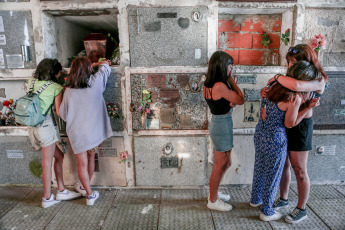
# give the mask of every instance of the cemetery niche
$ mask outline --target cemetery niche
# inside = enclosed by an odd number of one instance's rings
[[[131,104],[133,127],[134,130],[152,129],[191,129],[198,130],[207,129],[207,104],[203,97],[203,82],[205,79],[205,75],[201,73],[185,74],[135,74],[131,75]]]

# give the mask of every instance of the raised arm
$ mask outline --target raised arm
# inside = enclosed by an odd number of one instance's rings
[[[275,76],[269,80],[269,83],[276,80],[277,81],[283,86],[293,91],[304,92],[313,91],[317,91],[322,94],[326,83],[323,77],[321,81],[317,80],[309,81],[303,81],[294,79],[294,78],[282,75],[277,75]]]
[[[302,120],[308,113],[311,109],[317,106],[319,106],[319,99],[314,99],[311,101],[309,106],[304,108],[303,110],[299,111],[300,106],[302,102],[302,97],[298,95],[296,95],[296,97],[294,101],[289,103],[285,116],[285,119],[284,124],[287,128],[291,128],[299,124]]]
[[[214,100],[217,100],[221,98],[224,98],[230,102],[237,105],[242,105],[244,102],[243,94],[242,93],[238,87],[236,88],[239,90],[239,94],[235,91],[227,89],[229,88],[223,83],[219,82],[215,84],[213,88],[213,96]]]

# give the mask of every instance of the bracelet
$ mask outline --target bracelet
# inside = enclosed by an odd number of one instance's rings
[[[275,81],[279,82],[278,81],[278,78],[283,75],[279,74],[276,74],[274,77]]]

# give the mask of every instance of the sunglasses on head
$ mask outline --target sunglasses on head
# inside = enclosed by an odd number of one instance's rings
[[[288,51],[290,53],[297,54],[297,53],[301,52],[298,48],[292,47],[290,47]]]

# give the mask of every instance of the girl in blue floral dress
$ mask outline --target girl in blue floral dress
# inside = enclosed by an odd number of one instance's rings
[[[308,100],[307,95],[303,93],[297,93],[284,87],[275,80],[267,93],[267,98],[262,99],[260,118],[255,130],[254,138],[255,152],[255,161],[251,200],[250,205],[256,207],[262,204],[260,219],[264,221],[279,220],[282,216],[279,212],[275,212],[272,206],[277,192],[286,158],[287,150],[287,140],[286,127],[290,128],[298,124],[311,109],[319,104],[318,99],[314,99],[309,102],[307,107],[299,111],[300,105]],[[291,77],[301,80],[312,80],[319,77],[320,73],[316,67],[305,61],[300,61],[290,68],[289,72]],[[278,74],[275,79],[279,78]]]

